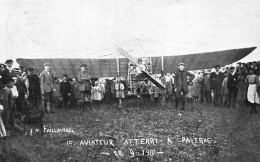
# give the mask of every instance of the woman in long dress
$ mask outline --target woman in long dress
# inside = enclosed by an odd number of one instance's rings
[[[238,90],[237,101],[238,101],[240,105],[244,105],[247,97],[247,91],[248,85],[245,81],[245,75],[240,75],[239,77]]]
[[[259,82],[258,77],[254,74],[253,69],[250,69],[249,72],[249,76],[248,74],[245,81],[249,84],[247,94],[248,101],[251,103],[251,112],[249,113],[257,113],[256,108],[256,104],[259,104],[260,103],[260,99],[258,94],[257,91],[257,84],[259,84]]]

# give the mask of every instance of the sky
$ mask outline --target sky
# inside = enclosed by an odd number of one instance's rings
[[[155,42],[172,47],[171,55],[182,54],[190,54],[198,52],[204,52],[256,46],[260,45],[260,0],[156,0],[40,0],[0,0],[0,62],[4,62],[8,58],[14,59],[19,58],[80,58],[89,57],[94,54],[89,51],[104,48],[132,40],[144,40],[149,42]],[[258,48],[241,61],[260,60],[260,51]],[[96,55],[98,57],[107,54],[105,53]]]

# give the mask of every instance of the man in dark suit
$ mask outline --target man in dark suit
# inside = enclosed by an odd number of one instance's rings
[[[22,76],[17,76],[19,77],[13,77],[13,78],[15,81],[15,86],[17,87],[18,95],[18,96],[16,100],[16,108],[19,113],[24,114],[27,112],[26,105],[26,99],[27,89],[24,81]]]
[[[186,95],[188,91],[188,81],[187,76],[191,76],[190,77],[191,82],[194,78],[194,75],[190,73],[183,68],[185,68],[185,64],[183,63],[179,63],[179,69],[175,74],[174,81],[174,85],[176,96],[176,108],[178,108],[178,104],[181,99],[182,103],[182,110],[185,110],[185,103]]]
[[[54,87],[53,89],[54,79],[53,74],[50,69],[50,65],[49,63],[45,63],[44,66],[45,70],[41,72],[40,76],[41,82],[41,90],[44,97],[44,110],[47,115],[48,113],[47,108],[47,104],[49,101],[50,107],[50,113],[54,113],[53,110],[53,93]]]
[[[231,67],[230,70],[232,71],[228,74],[227,85],[229,96],[229,103],[228,107],[230,107],[232,104],[232,106],[235,110],[235,103],[238,91],[238,87],[239,79],[238,81],[239,74],[235,71],[235,67]]]
[[[215,68],[215,72],[212,72],[210,76],[211,89],[213,90],[214,98],[214,100],[213,105],[218,106],[221,104],[221,90],[223,81],[225,76],[223,75],[225,74],[220,71],[220,65],[216,65]]]
[[[63,96],[63,102],[66,110],[68,108],[69,96],[70,96],[71,86],[70,82],[67,80],[67,75],[63,75],[63,78],[61,83],[60,84],[60,91],[62,98]]]
[[[34,109],[34,111],[38,111],[41,99],[41,93],[40,82],[41,82],[39,77],[37,75],[33,74],[33,68],[28,68],[27,70],[28,74],[27,76],[29,83],[29,94],[28,99],[30,104]]]

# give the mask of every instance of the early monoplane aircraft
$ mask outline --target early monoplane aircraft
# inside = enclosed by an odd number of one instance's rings
[[[86,57],[81,59],[79,58],[40,58],[36,59],[24,58],[19,58],[16,60],[19,64],[25,68],[33,67],[35,69],[35,73],[39,74],[43,69],[43,64],[46,62],[51,64],[54,75],[60,78],[65,74],[72,78],[76,78],[77,73],[80,71],[80,64],[86,64],[88,70],[91,74],[93,78],[121,77],[131,78],[129,70],[130,68],[130,63],[138,67],[137,58],[132,56],[131,53],[134,49],[122,45],[114,46],[113,50],[121,55],[116,57],[106,58],[89,58],[87,54]],[[164,55],[163,52],[159,55],[155,56],[150,56],[149,53],[151,51],[145,52],[138,58],[143,58],[144,57],[149,58],[151,70],[152,74],[160,74],[162,70],[166,73],[172,73],[178,69],[178,63],[183,62],[186,64],[186,69],[191,70],[210,69],[216,65],[225,66],[240,60],[252,52],[256,47],[249,47],[247,48],[241,48],[218,51],[201,53],[175,55],[173,50],[171,55]],[[148,78],[158,87],[163,90],[166,88],[160,83],[146,71],[142,70],[142,73]],[[140,52],[136,49],[137,53]]]

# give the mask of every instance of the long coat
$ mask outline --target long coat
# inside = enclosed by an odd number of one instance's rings
[[[50,70],[49,75],[45,69],[40,75],[41,83],[41,90],[44,92],[49,92],[53,91],[53,88],[54,80],[53,74]]]
[[[71,85],[69,81],[64,82],[63,80],[60,84],[60,92],[62,95],[66,95],[71,92]]]
[[[27,78],[28,76],[29,86],[29,95],[30,99],[31,97],[36,98],[37,96],[37,98],[41,96],[40,85],[40,78],[36,75],[32,74],[34,75],[28,75]]]
[[[216,90],[218,89],[219,91],[221,90],[223,81],[225,77],[224,73],[220,72],[217,74],[216,72],[212,72],[214,73],[211,73],[210,78],[211,85],[211,89]]]
[[[15,85],[17,88],[17,90],[19,94],[20,95],[17,97],[21,98],[19,97],[24,97],[25,94],[27,94],[27,88],[23,80],[21,79],[23,78],[18,77],[16,82]]]
[[[233,76],[230,72],[230,74],[228,74],[227,87],[228,89],[232,89],[237,90],[238,88],[239,79],[237,78],[239,78],[239,74],[237,73],[236,72]]]
[[[91,85],[90,81],[91,77],[90,72],[86,71],[82,72],[83,71],[80,71],[77,76],[77,79],[80,84],[79,85],[79,91],[90,91],[91,89]]]
[[[191,77],[190,80],[193,80],[195,76],[189,72],[184,70],[185,71],[179,71],[181,70],[177,71],[175,74],[174,81],[175,85],[174,83],[174,88],[178,90],[176,91],[181,91],[183,90],[184,92],[188,92],[188,83],[187,76],[190,76]]]

